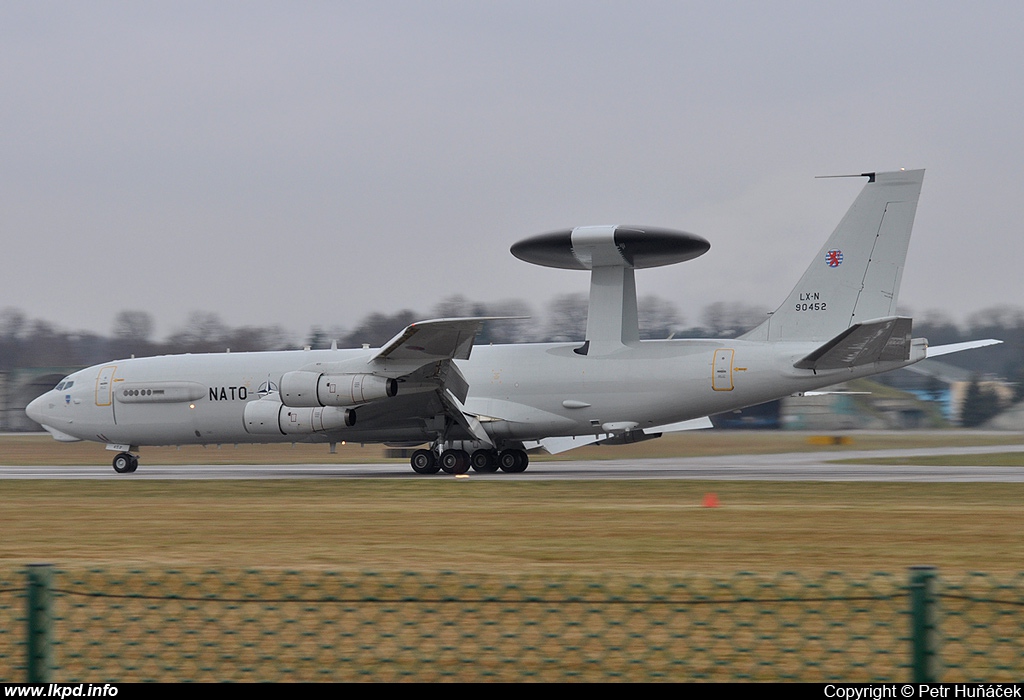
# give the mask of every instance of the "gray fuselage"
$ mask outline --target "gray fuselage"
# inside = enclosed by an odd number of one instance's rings
[[[911,364],[924,356],[924,346],[908,360],[817,372],[794,368],[793,364],[816,348],[817,343],[702,340],[642,341],[597,358],[578,354],[579,343],[531,344],[475,347],[469,360],[455,362],[470,386],[463,410],[478,419],[496,447],[552,437],[589,435],[635,429],[649,429],[754,404]],[[372,357],[376,350],[341,349],[247,353],[199,354],[126,359],[86,368],[66,378],[73,386],[48,392],[31,403],[28,414],[61,439],[80,439],[137,446],[152,445],[303,441],[418,443],[436,440],[444,429],[444,407],[435,387],[399,385],[398,394],[355,406],[356,424],[300,434],[253,433],[244,420],[247,403],[273,398],[284,374],[310,365]],[[456,429],[448,439],[472,438]]]

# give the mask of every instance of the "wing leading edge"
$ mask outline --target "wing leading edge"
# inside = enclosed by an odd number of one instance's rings
[[[474,339],[481,329],[485,321],[504,319],[504,317],[474,317],[425,320],[411,324],[389,341],[370,359],[370,363],[418,361],[420,365],[433,361],[457,359],[469,360]]]

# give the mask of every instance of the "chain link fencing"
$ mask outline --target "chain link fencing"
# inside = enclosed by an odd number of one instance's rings
[[[1020,681],[1024,664],[1024,574],[1005,579],[983,574],[945,580],[932,569],[912,569],[908,575],[738,574],[728,577],[507,577],[448,573],[356,574],[325,571],[215,570],[84,570],[32,567],[27,571],[0,571],[0,682],[32,680],[70,682],[195,681],[702,681]]]

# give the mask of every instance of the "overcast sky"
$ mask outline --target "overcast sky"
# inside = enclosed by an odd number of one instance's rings
[[[900,304],[915,312],[943,308],[958,318],[995,303],[1024,304],[1022,161],[1024,157],[1024,4],[1017,2],[492,2],[11,2],[0,5],[0,307],[13,306],[66,328],[108,333],[118,310],[151,311],[161,337],[181,326],[191,310],[214,310],[231,326],[281,324],[301,335],[312,325],[353,327],[368,311],[428,310],[456,292],[483,301],[521,297],[540,311],[553,294],[587,291],[588,274],[530,266],[510,256],[509,245],[528,235],[585,224],[634,223],[688,230],[711,240],[711,252],[695,261],[637,274],[638,292],[672,299],[691,323],[710,301],[744,301],[775,307],[782,301],[863,185],[863,180],[815,180],[813,176],[903,168],[927,168]]]

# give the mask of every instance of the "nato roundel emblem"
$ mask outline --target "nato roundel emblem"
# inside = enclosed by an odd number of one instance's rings
[[[828,266],[834,268],[838,267],[843,261],[843,254],[841,250],[833,249],[827,252],[825,256],[825,261]]]

